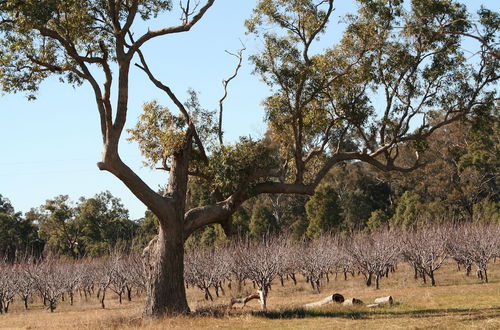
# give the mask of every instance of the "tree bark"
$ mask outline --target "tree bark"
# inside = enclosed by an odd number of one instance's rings
[[[429,277],[431,278],[431,284],[432,286],[436,286],[436,284],[434,276],[434,272],[432,269],[429,273]]]
[[[371,286],[372,282],[372,273],[368,273],[367,275],[366,282],[366,286],[369,286],[367,287]]]
[[[173,315],[186,314],[190,312],[187,301],[184,283],[184,240],[182,230],[181,221],[176,228],[169,228],[168,232],[161,227],[158,236],[153,239],[145,250],[143,255],[144,259],[147,279],[147,299],[143,315],[145,319],[157,319],[167,315]]]

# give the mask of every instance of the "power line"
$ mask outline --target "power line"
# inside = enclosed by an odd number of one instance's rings
[[[94,170],[87,169],[75,170],[67,170],[59,171],[61,170],[41,171],[32,172],[10,173],[0,173],[0,177],[22,176],[35,175],[48,175],[61,174],[82,173],[88,173],[95,172],[93,173],[98,173],[100,172],[97,168]]]

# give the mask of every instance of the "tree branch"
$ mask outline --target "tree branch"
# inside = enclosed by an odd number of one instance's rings
[[[214,4],[215,0],[208,0],[206,3],[190,21],[184,24],[178,26],[174,26],[152,31],[149,31],[142,36],[134,43],[132,45],[128,53],[130,58],[137,52],[144,43],[153,38],[164,35],[185,32],[189,31],[204,15],[210,7]]]

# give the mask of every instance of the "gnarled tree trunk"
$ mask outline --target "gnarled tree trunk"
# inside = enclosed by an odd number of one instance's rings
[[[168,232],[161,227],[158,236],[153,239],[146,248],[143,253],[147,280],[147,299],[143,315],[145,319],[151,319],[158,318],[164,315],[168,315],[185,314],[190,312],[187,301],[184,283],[184,241],[182,233],[182,227],[177,228],[169,228]]]

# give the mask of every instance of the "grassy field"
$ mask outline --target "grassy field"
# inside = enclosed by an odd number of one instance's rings
[[[277,281],[271,290],[268,302],[268,312],[264,313],[258,312],[259,304],[255,300],[249,303],[245,309],[240,308],[229,310],[217,307],[228,303],[231,296],[236,294],[226,288],[226,295],[210,303],[204,301],[202,292],[194,288],[188,290],[191,309],[223,311],[216,316],[200,316],[168,318],[157,322],[144,324],[141,319],[143,299],[138,298],[120,305],[112,294],[108,292],[107,309],[100,309],[97,299],[93,298],[87,302],[76,300],[74,307],[64,302],[59,304],[55,312],[50,314],[41,304],[33,304],[28,311],[24,311],[22,304],[17,300],[8,314],[0,315],[0,329],[7,329],[199,329],[203,328],[212,329],[218,328],[235,329],[335,329],[339,328],[368,329],[500,329],[500,261],[491,265],[490,273],[491,283],[484,284],[474,277],[466,277],[463,272],[457,272],[455,264],[449,264],[436,273],[437,287],[431,287],[413,279],[412,272],[405,264],[401,264],[397,272],[382,280],[380,290],[365,287],[361,276],[345,280],[331,278],[330,283],[325,283],[320,294],[314,293],[308,284],[301,281],[295,287],[292,282],[286,282],[283,288]],[[376,309],[369,309],[365,307],[346,307],[334,305],[307,311],[300,308],[303,304],[318,300],[335,292],[339,292],[347,298],[356,297],[369,304],[377,297],[392,295],[396,302],[393,306]],[[254,291],[250,284],[244,289],[249,292]]]

